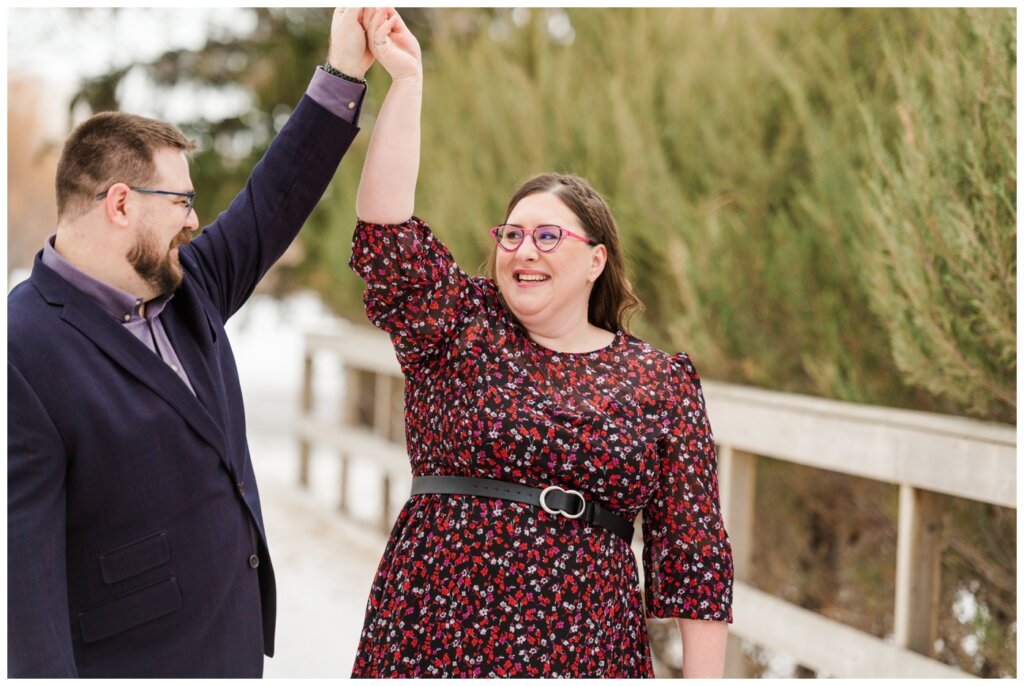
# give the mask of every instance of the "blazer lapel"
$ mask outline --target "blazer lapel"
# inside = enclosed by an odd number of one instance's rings
[[[209,360],[213,358],[216,333],[200,301],[188,283],[175,292],[174,298],[162,312],[161,319],[169,339],[184,367],[198,399],[218,426],[223,426],[226,419],[225,411],[221,404],[225,391],[218,382],[210,367]]]
[[[109,357],[171,405],[192,428],[217,451],[223,461],[227,463],[225,437],[217,422],[175,373],[156,355],[117,322],[98,308],[88,296],[70,286],[65,290],[66,297],[61,315],[63,319],[93,341]],[[204,381],[196,388],[197,392],[209,393],[209,381]],[[197,376],[208,379],[209,375],[206,366]],[[195,387],[193,370],[189,368],[187,372]],[[186,365],[193,362],[192,356],[187,356]],[[176,351],[181,356],[181,350],[176,347]]]

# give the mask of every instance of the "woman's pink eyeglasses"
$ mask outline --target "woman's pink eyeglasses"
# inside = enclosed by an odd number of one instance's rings
[[[545,225],[530,229],[512,225],[499,225],[491,229],[490,233],[500,248],[507,252],[516,252],[525,240],[526,234],[530,235],[537,249],[543,252],[550,252],[557,248],[565,235],[585,242],[592,247],[599,245],[597,241],[574,233],[564,228],[553,225]]]

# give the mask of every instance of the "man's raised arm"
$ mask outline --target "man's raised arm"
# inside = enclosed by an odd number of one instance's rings
[[[182,247],[181,258],[185,270],[196,278],[226,320],[246,301],[259,281],[290,245],[321,198],[358,130],[356,126],[366,88],[363,76],[373,61],[360,20],[362,8],[339,8],[334,11],[327,63],[316,69],[306,93],[251,174],[245,186],[226,211],[221,213],[190,245]]]

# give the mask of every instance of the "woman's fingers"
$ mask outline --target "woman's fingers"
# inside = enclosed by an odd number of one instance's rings
[[[384,20],[383,12],[379,9],[373,9],[368,12],[364,19],[364,27],[369,35],[374,35],[381,22]]]
[[[405,23],[403,18],[396,12],[394,18],[398,27],[400,31],[407,33],[411,33]]]
[[[379,49],[389,47],[390,40],[394,25],[394,18],[382,22],[377,28],[374,34],[374,45]]]
[[[381,24],[378,29],[380,34],[385,38],[389,36],[392,31],[394,26],[397,19],[397,14],[389,18],[385,19]]]
[[[387,33],[390,33],[395,21],[398,17],[398,15],[394,8],[381,8],[379,12],[382,24],[386,27]]]
[[[365,31],[369,29],[370,22],[375,10],[372,8],[363,8],[360,13],[359,19],[360,23]]]
[[[384,11],[379,11],[374,18],[372,26],[371,33],[375,45],[380,47],[381,43],[385,41],[390,31],[390,23]]]
[[[365,25],[367,41],[372,54],[387,70],[394,80],[413,75],[419,70],[420,58],[418,46],[411,33],[407,30],[400,15],[391,7],[374,10]]]

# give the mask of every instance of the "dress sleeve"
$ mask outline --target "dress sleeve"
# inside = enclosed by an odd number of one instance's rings
[[[447,343],[452,342],[468,321],[481,309],[483,300],[479,285],[458,267],[448,249],[434,235],[423,220],[413,217],[405,223],[384,225],[358,221],[354,236],[350,268],[367,283],[363,298],[368,317],[375,326],[389,333],[400,363],[407,370],[438,355]]]
[[[661,439],[659,481],[654,494],[643,511],[645,595],[648,614],[653,617],[671,617],[732,622],[733,561],[730,543],[723,524],[719,498],[716,447],[707,416],[699,377],[688,355],[681,353],[672,358],[669,422]]]

